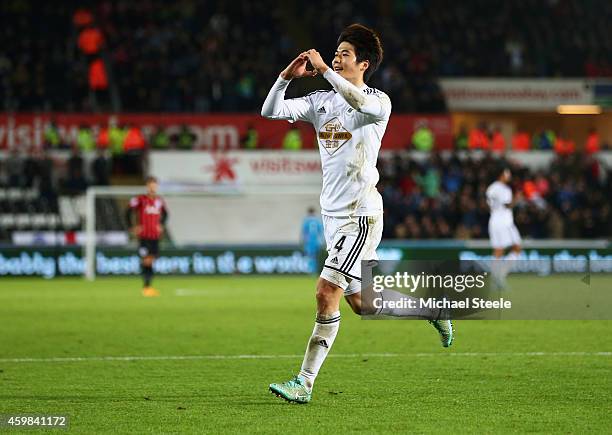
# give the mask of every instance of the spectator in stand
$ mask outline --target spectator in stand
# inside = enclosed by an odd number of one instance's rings
[[[93,177],[93,185],[106,186],[110,184],[110,173],[111,173],[109,160],[106,155],[106,151],[103,149],[98,149],[96,157],[91,164],[91,173]]]
[[[461,125],[460,129],[454,141],[455,148],[458,150],[468,149],[469,146],[468,133],[467,127],[465,125]]]
[[[64,192],[69,195],[78,195],[83,194],[87,190],[88,184],[85,178],[81,169],[77,169],[64,181]]]
[[[27,155],[23,163],[23,169],[22,186],[27,188],[31,188],[35,186],[38,177],[39,171],[39,167],[38,163],[37,152],[34,147],[30,147],[28,151]]]
[[[6,160],[7,183],[9,187],[21,187],[22,183],[23,167],[24,163],[23,159],[16,148],[9,151],[9,154]]]
[[[4,161],[0,158],[0,187],[4,187],[8,185],[8,175],[6,174],[6,170]]]
[[[75,178],[75,174],[79,173],[82,174],[84,166],[84,160],[78,147],[73,147],[72,153],[70,157],[67,161],[67,179]]]
[[[104,40],[102,33],[100,29],[94,26],[89,26],[80,31],[78,39],[78,47],[83,53],[89,57],[92,57],[97,55],[102,47]]]
[[[426,152],[430,152],[434,148],[435,144],[435,139],[434,135],[432,131],[428,126],[426,121],[420,121],[416,126],[416,128],[412,136],[412,144],[415,150]]]
[[[478,149],[485,150],[490,150],[490,141],[486,126],[483,122],[475,128],[470,131],[468,139],[468,143],[469,149],[474,150]]]
[[[576,151],[575,142],[570,139],[566,139],[563,135],[558,135],[555,142],[554,147],[554,152],[561,156],[566,156],[572,154]]]
[[[168,150],[170,146],[170,137],[163,126],[158,126],[155,131],[151,137],[150,143],[152,149],[157,150]]]
[[[125,136],[123,140],[123,148],[125,153],[135,152],[140,153],[144,150],[146,146],[146,142],[144,136],[141,131],[139,127],[135,126],[129,126],[129,125],[125,127],[126,132]]]
[[[557,209],[552,209],[549,214],[547,223],[546,232],[549,238],[555,239],[559,239],[563,238],[564,230],[564,223],[560,213]],[[599,233],[602,234],[607,234],[605,233]]]
[[[535,186],[537,191],[540,195],[542,198],[546,198],[549,194],[550,190],[550,184],[548,180],[542,171],[541,171],[537,173],[534,183],[535,181]]]
[[[533,140],[533,148],[541,150],[552,150],[556,141],[556,135],[552,130],[548,129],[535,134]]]
[[[600,148],[600,138],[598,133],[596,129],[592,128],[590,131],[585,144],[585,150],[587,154],[591,154],[599,152]]]
[[[78,8],[74,13],[72,19],[73,25],[78,28],[83,28],[89,26],[93,24],[93,16],[90,10],[83,8]]]
[[[108,149],[110,145],[109,128],[106,126],[102,126],[99,131],[96,141],[96,145],[97,149]]]
[[[297,151],[302,149],[302,139],[301,134],[299,130],[296,126],[292,124],[290,128],[285,135],[282,142],[282,148],[286,150],[292,150]]]
[[[258,141],[259,135],[256,129],[253,124],[249,124],[245,135],[242,139],[242,145],[244,149],[248,149],[252,150],[258,148]]]
[[[413,171],[409,174],[405,174],[400,178],[399,185],[399,189],[402,194],[406,196],[411,195],[417,186],[417,182],[416,180],[420,178],[420,176],[417,171]]]
[[[50,149],[56,149],[65,148],[65,144],[63,144],[61,138],[58,127],[55,120],[51,119],[45,128],[44,133],[44,144],[45,148]]]
[[[39,155],[38,164],[38,175],[39,181],[38,186],[39,190],[48,189],[53,190],[54,180],[54,161],[46,150],[42,150]]]
[[[609,203],[603,205],[599,211],[598,216],[598,222],[597,233],[598,237],[612,234],[612,216],[611,207]]]
[[[94,150],[96,146],[96,139],[94,135],[90,126],[84,125],[80,125],[77,135],[77,145],[81,152],[89,152]]]
[[[67,175],[63,182],[62,186],[65,193],[69,195],[76,195],[84,193],[87,188],[88,184],[84,176],[84,161],[79,148],[75,146],[71,155],[67,162]]]
[[[182,150],[191,150],[194,148],[196,137],[188,125],[183,124],[180,129],[177,135],[176,143],[178,148]]]
[[[494,129],[491,140],[491,151],[498,153],[504,153],[506,150],[506,142],[504,137],[499,126]]]
[[[440,194],[439,190],[440,186],[440,178],[438,170],[435,167],[431,166],[425,170],[425,174],[422,176],[419,175],[416,180],[419,186],[425,195],[430,198],[437,198]]]
[[[112,125],[109,129],[109,145],[113,156],[118,156],[123,155],[124,151],[124,146],[125,138],[127,134],[127,128],[117,125]]]
[[[531,203],[537,207],[541,209],[545,209],[546,203],[541,194],[535,181],[531,178],[527,178],[523,183],[522,190],[525,198]]]
[[[109,129],[109,143],[112,159],[112,165],[113,171],[119,174],[123,174],[128,172],[127,169],[129,165],[125,163],[125,155],[124,144],[127,133],[127,129],[119,125],[111,125]]]
[[[443,183],[444,189],[448,192],[453,193],[457,192],[462,184],[462,173],[461,168],[456,164],[452,164],[445,172],[443,179]]]
[[[530,150],[530,144],[531,142],[529,133],[520,129],[513,135],[512,142],[512,147],[513,151],[519,151],[524,152]]]
[[[124,127],[126,132],[123,142],[124,158],[123,157],[124,169],[127,173],[134,175],[142,175],[142,162],[143,156],[146,150],[146,141],[139,127],[135,126],[128,126]]]

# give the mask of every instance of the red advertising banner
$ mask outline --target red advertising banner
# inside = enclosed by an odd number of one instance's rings
[[[96,135],[101,128],[116,125],[140,126],[145,138],[149,138],[158,127],[165,128],[168,134],[177,134],[183,125],[189,126],[196,137],[195,149],[212,150],[234,150],[242,148],[247,131],[251,126],[258,131],[258,148],[267,149],[276,149],[281,148],[284,136],[291,127],[289,122],[267,120],[256,114],[130,114],[76,114],[54,113],[34,114],[14,113],[0,113],[0,149],[19,147],[41,147],[44,142],[44,132],[50,122],[55,122],[63,142],[69,144],[75,144],[79,127],[83,125],[91,126]],[[436,141],[436,148],[443,149],[452,148],[452,128],[450,115],[415,115],[397,114],[391,116],[382,144],[383,149],[405,149],[410,147],[412,135],[417,126],[425,124],[432,130]],[[311,124],[299,122],[295,124],[302,134],[303,149],[315,149],[315,135]]]

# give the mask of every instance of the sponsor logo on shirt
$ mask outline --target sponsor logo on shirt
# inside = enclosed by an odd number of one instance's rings
[[[160,212],[160,207],[158,207],[158,204],[154,204],[156,205],[147,205],[144,210],[146,214],[159,214]]]
[[[349,140],[352,138],[352,134],[343,127],[338,118],[334,118],[323,125],[318,133],[319,143],[327,150],[330,155],[332,154]]]

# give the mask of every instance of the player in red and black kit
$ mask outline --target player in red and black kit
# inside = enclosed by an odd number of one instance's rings
[[[149,297],[159,296],[159,292],[151,286],[153,275],[153,263],[159,252],[159,240],[163,233],[163,228],[168,216],[167,208],[163,199],[157,195],[157,189],[158,185],[156,177],[148,177],[146,180],[147,193],[131,199],[126,214],[126,219],[129,226],[132,227],[132,232],[139,238],[139,248],[138,252],[141,259],[141,268],[144,284],[143,291],[143,295]],[[138,216],[138,222],[134,227],[132,221],[132,213],[134,210]]]

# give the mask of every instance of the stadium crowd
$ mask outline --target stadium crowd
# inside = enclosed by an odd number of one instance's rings
[[[346,24],[359,21],[380,31],[385,48],[385,60],[371,84],[391,94],[396,112],[444,112],[446,108],[437,79],[450,76],[585,77],[612,76],[612,46],[608,28],[612,18],[612,2],[604,0],[521,0],[502,3],[479,0],[453,2],[448,0],[350,1],[316,0],[300,4],[262,0],[210,1],[182,0],[172,3],[156,0],[133,2],[126,0],[39,2],[32,0],[0,1],[0,111],[28,111],[87,112],[117,108],[126,112],[258,112],[275,76],[301,49],[315,47],[330,59],[335,48],[335,38]],[[459,132],[454,147],[487,151],[553,149],[559,156],[552,167],[536,173],[508,162],[514,171],[513,188],[519,199],[514,216],[523,237],[554,238],[612,235],[609,199],[612,195],[610,169],[602,167],[590,154],[611,147],[592,132],[583,147],[550,130],[516,133],[508,144],[498,130],[485,125]],[[385,238],[485,238],[489,212],[483,195],[499,162],[489,155],[484,161],[454,157],[447,161],[433,154],[431,159],[420,163],[400,153],[391,161],[381,161],[381,189],[386,205]],[[58,168],[45,150],[11,150],[0,164],[0,186],[38,188],[42,196],[54,197],[57,192],[82,193],[89,184],[108,184],[110,173],[140,173],[146,149],[193,149],[197,141],[187,125],[171,135],[162,128],[146,134],[135,126],[121,125],[94,131],[88,126],[81,126],[73,143],[64,143],[53,122],[44,131],[46,149],[74,149],[70,158]],[[436,140],[425,126],[412,137],[413,148],[430,151]],[[295,96],[327,84],[320,79],[300,81],[289,89],[288,96]],[[243,141],[244,148],[257,148],[257,131],[251,127]],[[98,149],[96,158],[86,163],[81,155]],[[291,140],[284,148],[297,149],[298,140]],[[576,149],[586,149],[587,154],[575,154]]]
[[[486,188],[495,179],[499,169],[505,165],[511,168],[513,174],[512,187],[518,202],[514,210],[515,221],[523,237],[536,238],[591,238],[612,237],[612,212],[609,199],[612,195],[612,172],[591,155],[585,154],[559,155],[548,169],[535,171],[487,153],[482,159],[470,153],[443,158],[438,154],[431,154],[427,160],[414,160],[407,151],[393,154],[392,159],[380,159],[378,166],[381,176],[379,187],[385,203],[385,239],[440,239],[449,238],[466,239],[487,237],[489,212],[485,197]],[[0,161],[0,187],[37,188],[41,196],[53,202],[58,194],[82,194],[89,185],[108,185],[113,165],[126,165],[120,158],[109,159],[101,149],[93,159],[85,160],[77,148],[67,160],[58,165],[46,151],[33,150],[25,155],[13,151]]]
[[[58,3],[29,0],[8,0],[0,3],[0,34],[4,43],[0,48],[0,103],[2,110],[30,111],[35,110],[75,111],[109,108],[115,96],[123,111],[258,111],[275,76],[300,49],[315,47],[330,59],[335,47],[335,37],[347,23],[360,22],[373,26],[381,33],[386,53],[385,61],[372,83],[393,96],[395,111],[441,112],[446,108],[436,80],[439,76],[527,76],[531,77],[612,76],[612,52],[608,29],[612,16],[612,3],[605,0],[527,0],[499,3],[480,0],[457,2],[442,0],[367,1],[356,3],[346,1],[316,0],[296,5],[268,0],[206,1],[184,0],[172,3],[156,0],[137,2],[125,0],[104,0],[88,2],[90,9],[84,9],[83,2],[71,0]],[[303,87],[325,86],[323,79],[303,81],[290,92],[304,92]]]
[[[469,157],[462,159],[455,155],[446,160],[433,153],[430,159],[420,162],[411,159],[405,154],[397,154],[390,160],[381,160],[378,165],[382,176],[379,186],[385,205],[385,229],[384,238],[415,239],[438,239],[449,238],[466,239],[487,237],[489,213],[485,195],[488,185],[495,180],[501,168],[506,164],[513,172],[512,187],[517,200],[514,210],[515,222],[523,237],[536,238],[591,238],[612,236],[612,218],[610,200],[612,193],[612,179],[610,171],[595,159],[585,154],[558,157],[548,169],[535,172],[512,162],[486,155],[482,160]]]
[[[99,150],[97,154],[88,159],[84,158],[79,149],[75,148],[71,154],[65,159],[51,156],[47,151],[32,148],[26,153],[21,153],[17,150],[10,151],[5,158],[0,158],[0,187],[29,189],[33,188],[37,190],[42,197],[52,198],[56,197],[58,192],[71,195],[83,194],[89,185],[109,186],[113,159],[112,161],[103,150]]]

